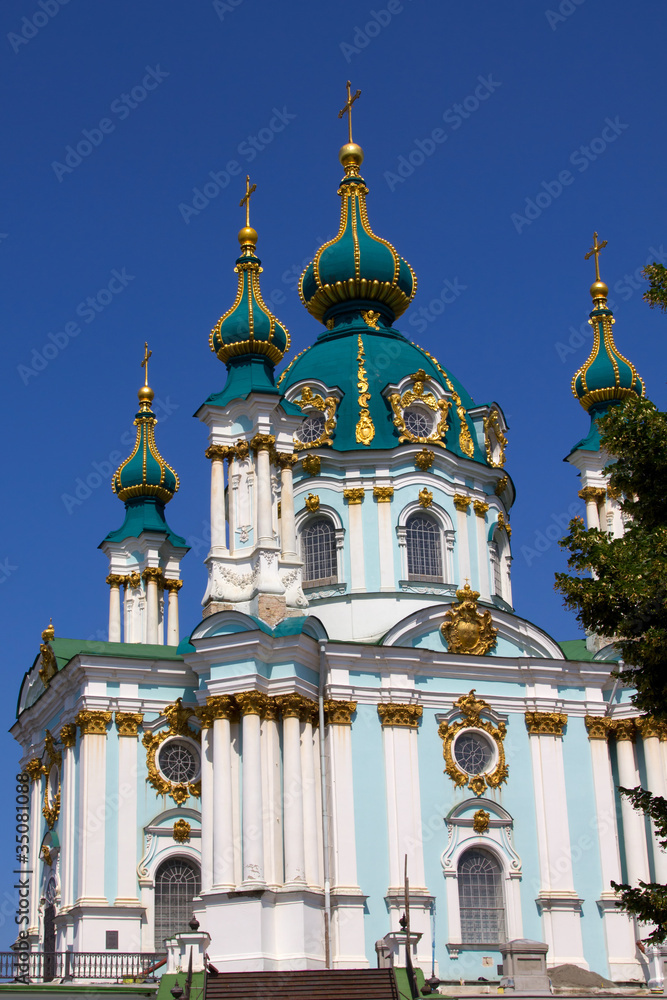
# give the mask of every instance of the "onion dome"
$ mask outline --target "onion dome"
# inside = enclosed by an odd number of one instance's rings
[[[287,329],[266,306],[261,295],[259,276],[262,271],[261,261],[256,255],[257,232],[249,225],[249,199],[257,185],[251,186],[246,178],[246,195],[239,204],[246,206],[246,225],[239,231],[238,238],[242,255],[236,260],[235,271],[238,275],[238,289],[234,304],[220,319],[211,332],[209,340],[211,349],[219,359],[227,364],[235,358],[261,355],[269,359],[274,365],[280,362],[290,345],[290,337]]]
[[[160,455],[155,441],[154,430],[157,419],[150,406],[155,394],[148,385],[146,372],[146,381],[139,391],[139,411],[135,417],[134,423],[137,428],[137,437],[132,453],[120,466],[112,478],[112,489],[124,503],[143,498],[153,498],[163,504],[169,503],[179,487],[179,480],[175,471]],[[143,364],[147,367],[147,361],[151,354],[146,347],[146,354]]]
[[[341,219],[338,235],[323,245],[302,274],[299,285],[300,298],[307,310],[318,320],[325,323],[340,312],[349,311],[351,302],[354,308],[378,310],[390,325],[407,309],[416,291],[417,279],[411,267],[389,242],[374,234],[369,223],[366,205],[367,188],[359,170],[364,157],[361,147],[352,141],[351,108],[360,91],[352,98],[348,81],[348,102],[339,115],[349,114],[349,141],[340,148],[339,159],[346,172],[338,190],[341,200]]]
[[[644,383],[631,362],[622,356],[615,345],[612,330],[615,319],[607,304],[608,286],[600,279],[599,266],[599,252],[607,245],[607,241],[598,244],[598,234],[594,233],[594,245],[586,255],[586,259],[595,254],[596,278],[590,289],[593,305],[589,321],[593,328],[594,339],[590,355],[573,377],[571,391],[585,409],[594,413],[602,412],[611,404],[622,401],[633,393],[640,397],[644,395]]]

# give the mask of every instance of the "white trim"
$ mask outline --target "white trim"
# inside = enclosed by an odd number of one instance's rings
[[[407,523],[411,516],[418,514],[427,517],[431,516],[439,529],[441,551],[442,583],[452,582],[454,578],[453,555],[454,551],[455,533],[450,515],[441,507],[433,504],[426,509],[417,501],[411,501],[399,512],[396,528],[399,549],[401,580],[409,580],[407,552]]]

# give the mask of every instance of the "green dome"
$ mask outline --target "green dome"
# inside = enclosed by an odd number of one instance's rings
[[[611,311],[606,305],[607,286],[598,279],[591,288],[595,306],[590,314],[590,322],[593,328],[594,338],[592,350],[586,361],[575,374],[572,381],[573,394],[587,411],[604,411],[610,403],[621,401],[633,393],[641,397],[644,393],[644,385],[633,364],[621,355],[615,345],[612,330],[614,319]]]
[[[228,363],[235,357],[261,355],[267,357],[273,365],[281,361],[290,344],[289,334],[286,328],[271,312],[263,301],[260,289],[259,276],[262,271],[261,261],[255,254],[257,234],[250,226],[241,229],[239,236],[242,252],[236,263],[235,270],[238,274],[238,289],[234,304],[220,319],[211,332],[209,341],[211,349],[221,361]]]
[[[425,442],[431,448],[440,444],[452,453],[486,463],[486,457],[478,445],[472,422],[466,413],[475,403],[460,383],[430,355],[380,319],[376,323],[377,329],[370,328],[357,309],[336,317],[336,327],[320,335],[315,343],[295,358],[277,381],[280,392],[291,396],[290,387],[313,379],[341,392],[341,401],[335,401],[335,425],[329,435],[330,446],[337,451],[359,450],[365,448],[394,450],[401,442],[401,430],[396,422],[396,413],[386,392],[388,386],[421,372],[425,378],[413,379],[413,391],[422,392],[424,400],[434,414],[433,422],[442,417],[442,409],[438,412],[430,387],[437,384],[453,404],[445,410],[447,427],[441,441]],[[359,430],[361,420],[367,429]],[[304,400],[303,390],[299,399]],[[362,410],[368,415],[362,418]]]
[[[322,246],[300,277],[299,292],[303,304],[314,317],[324,323],[337,313],[337,307],[349,308],[351,302],[367,310],[379,311],[389,325],[406,310],[416,291],[417,279],[409,264],[397,252],[391,244],[373,233],[367,216],[366,197],[368,190],[357,169],[364,157],[359,146],[351,144],[341,149],[341,157],[346,173],[338,190],[341,200],[341,218],[339,231],[336,237]]]
[[[157,419],[150,407],[154,393],[146,384],[139,392],[140,408],[133,423],[137,426],[137,436],[134,448],[131,454],[120,466],[112,478],[112,490],[125,502],[147,497],[155,498],[164,504],[170,501],[179,488],[179,480],[177,474],[160,455],[155,441],[154,430]]]

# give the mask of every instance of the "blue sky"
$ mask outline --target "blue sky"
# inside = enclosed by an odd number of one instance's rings
[[[246,171],[257,185],[252,211],[264,267],[262,290],[292,334],[292,354],[314,340],[320,328],[299,303],[295,281],[319,244],[338,228],[338,150],[347,133],[338,117],[348,76],[363,96],[355,106],[354,137],[364,147],[371,224],[409,260],[420,281],[414,305],[397,325],[453,371],[478,403],[497,399],[510,423],[508,463],[519,496],[512,512],[515,609],[560,639],[577,636],[577,624],[551,588],[565,560],[555,541],[578,504],[576,471],[561,460],[588,428],[588,417],[570,394],[570,377],[587,356],[592,262],[583,261],[595,229],[609,244],[600,261],[615,310],[617,344],[644,377],[650,398],[665,408],[664,343],[667,319],[644,305],[638,271],[651,258],[666,262],[663,101],[664,4],[647,0],[638,7],[616,0],[561,0],[557,2],[413,0],[320,4],[255,0],[168,2],[13,0],[0,10],[0,64],[3,82],[0,247],[3,288],[2,410],[5,470],[0,579],[4,618],[5,728],[11,725],[19,682],[38,651],[39,635],[52,615],[57,635],[103,638],[107,624],[106,562],[96,545],[122,521],[123,508],[108,486],[119,455],[128,455],[144,339],[153,350],[149,379],[156,392],[159,447],[181,477],[181,489],[167,511],[172,529],[192,540],[181,598],[184,629],[197,623],[203,593],[209,484],[205,429],[190,417],[209,393],[222,387],[226,371],[208,350],[208,331],[233,300],[241,196]],[[0,946],[7,947],[13,935],[9,875],[0,882]],[[10,736],[0,738],[11,778],[17,755]],[[9,870],[12,831],[8,823],[0,841]]]

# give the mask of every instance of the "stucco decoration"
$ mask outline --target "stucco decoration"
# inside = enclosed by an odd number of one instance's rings
[[[476,796],[480,796],[489,788],[495,788],[507,781],[508,769],[505,759],[503,742],[506,734],[506,724],[500,720],[497,724],[481,716],[491,714],[490,706],[484,701],[476,698],[474,688],[468,695],[462,696],[455,702],[453,716],[459,716],[458,721],[453,722],[449,720],[440,723],[438,732],[443,742],[443,756],[446,763],[445,772],[458,787],[468,787]],[[458,735],[464,731],[474,733],[475,729],[490,737],[490,745],[492,749],[487,766],[481,769],[479,774],[474,774],[463,769],[456,760],[454,744]]]

